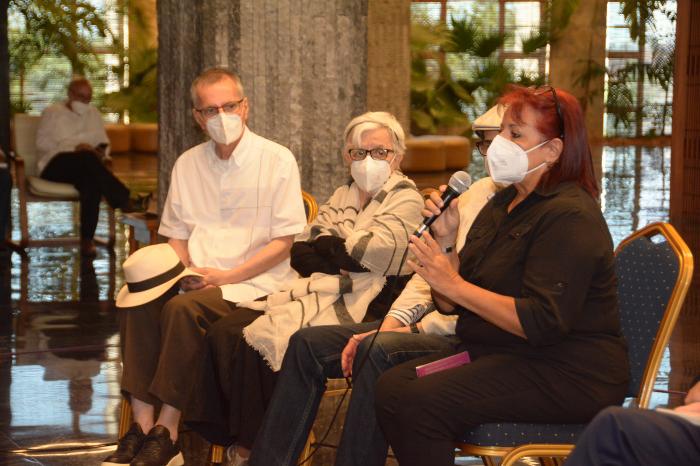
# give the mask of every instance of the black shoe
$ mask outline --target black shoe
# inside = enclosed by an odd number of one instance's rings
[[[129,198],[126,205],[122,206],[121,209],[123,213],[146,212],[153,194],[149,193],[145,195],[138,195],[134,198]]]
[[[133,423],[129,430],[118,442],[117,450],[102,461],[101,466],[118,466],[130,464],[141,448],[141,447],[146,436],[138,423]]]
[[[159,425],[155,425],[149,432],[144,439],[142,447],[135,458],[131,461],[131,466],[180,466],[184,465],[184,460],[179,448],[175,443],[171,441],[169,431],[166,427]]]

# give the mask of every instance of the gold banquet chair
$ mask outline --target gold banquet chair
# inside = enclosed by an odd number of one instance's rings
[[[79,202],[79,193],[71,184],[54,182],[40,178],[37,168],[36,134],[40,117],[18,113],[14,118],[14,136],[16,155],[10,155],[14,168],[14,176],[18,191],[19,203],[20,240],[16,241],[8,240],[8,244],[13,248],[21,251],[28,247],[57,245],[74,243],[80,240],[76,237],[65,237],[34,239],[30,237],[29,226],[28,203],[33,202],[53,202],[58,201]],[[115,242],[116,224],[114,210],[107,205],[108,229],[108,238],[95,237],[95,242],[111,249]]]
[[[132,423],[132,414],[130,401],[127,397],[122,397],[119,416],[118,434],[118,438],[122,438],[129,429]],[[316,217],[318,212],[318,205],[314,196],[302,190],[302,198],[307,219],[307,223],[311,223]],[[209,452],[209,463],[213,465],[223,463],[226,447],[215,444],[211,444]]]
[[[631,376],[627,396],[632,398],[632,406],[647,409],[662,357],[689,288],[694,268],[691,251],[672,225],[665,223],[652,223],[624,239],[616,249],[615,264],[618,281],[619,306],[622,331],[628,343]],[[481,456],[486,466],[496,464],[494,457],[503,457],[501,466],[511,466],[524,457],[539,458],[543,465],[558,464],[560,458],[568,456],[586,424],[540,424],[520,422],[501,422],[483,424],[472,429],[463,436],[457,447],[462,454],[470,456]]]

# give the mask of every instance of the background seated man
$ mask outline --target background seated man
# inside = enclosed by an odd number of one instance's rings
[[[194,119],[211,139],[186,151],[176,162],[158,233],[168,238],[183,264],[202,274],[203,278],[185,286],[199,289],[175,296],[160,309],[151,307],[148,313],[138,308],[120,310],[124,365],[121,388],[131,399],[135,422],[128,433],[121,439],[116,453],[105,460],[105,464],[130,464],[140,466],[178,466],[183,462],[176,442],[181,411],[189,398],[193,382],[192,377],[204,344],[204,334],[211,324],[236,309],[234,303],[270,294],[295,275],[289,264],[289,251],[295,234],[300,233],[306,225],[298,169],[295,158],[287,148],[254,134],[245,124],[249,108],[239,76],[225,69],[215,68],[203,72],[191,85]],[[162,405],[157,418],[153,418],[156,404]]]
[[[564,466],[656,466],[660,465],[693,466],[700,463],[700,376],[698,376],[687,394],[684,405],[672,410],[680,416],[669,413],[614,407],[607,408],[595,417],[580,437],[572,454],[566,462]],[[695,423],[682,418],[683,414],[695,419]]]
[[[100,200],[104,196],[110,206],[125,211],[142,210],[142,207],[130,200],[129,190],[103,165],[102,160],[108,153],[109,142],[100,113],[90,102],[92,98],[92,87],[87,79],[80,77],[72,80],[68,87],[68,100],[50,105],[42,113],[37,132],[38,169],[41,177],[50,181],[72,184],[80,194],[80,217],[81,253],[85,256],[95,256],[95,248],[93,240],[98,221]]]

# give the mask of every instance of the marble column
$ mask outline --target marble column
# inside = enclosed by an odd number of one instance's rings
[[[604,73],[588,74],[593,69],[601,69],[605,68],[606,48],[606,26],[607,0],[588,0],[579,4],[562,35],[551,45],[550,62],[550,81],[552,85],[565,89],[577,97],[583,106],[589,139],[593,154],[594,167],[599,181],[601,177],[602,143],[605,106],[604,95]],[[589,75],[589,79],[582,78]]]
[[[341,160],[342,130],[352,117],[369,109],[383,109],[395,112],[408,127],[410,65],[408,35],[410,20],[410,1],[403,0],[196,0],[186,11],[177,0],[158,0],[160,128],[159,196],[164,199],[172,166],[179,153],[203,140],[190,115],[189,85],[198,72],[210,66],[226,66],[240,73],[251,108],[248,125],[257,133],[289,147],[297,158],[302,176],[302,187],[323,202],[337,185],[349,176]]]

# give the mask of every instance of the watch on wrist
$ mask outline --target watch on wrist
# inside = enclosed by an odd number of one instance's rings
[[[419,330],[416,323],[411,323],[409,326],[411,333],[414,333],[417,334],[421,332]]]
[[[451,245],[443,248],[441,248],[443,253],[446,254],[448,254],[454,251],[455,247],[455,245]]]

